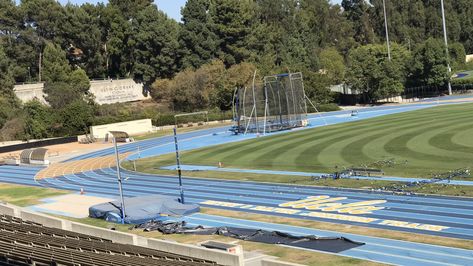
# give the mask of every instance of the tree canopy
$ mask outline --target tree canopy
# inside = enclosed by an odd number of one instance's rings
[[[449,47],[448,54],[444,46],[440,1],[416,0],[386,1],[389,33],[392,44],[392,60],[387,60],[386,53],[383,0],[344,0],[335,5],[328,0],[188,0],[181,11],[182,21],[170,19],[152,0],[111,0],[106,3],[76,5],[71,3],[63,5],[54,0],[0,0],[0,137],[37,137],[82,132],[93,116],[99,114],[95,121],[103,121],[100,109],[94,105],[89,94],[90,80],[109,78],[131,78],[144,85],[145,90],[150,92],[155,102],[171,106],[175,112],[210,108],[224,111],[230,108],[233,88],[247,82],[257,68],[259,76],[284,72],[303,71],[307,96],[319,103],[328,103],[334,99],[329,86],[344,83],[365,94],[372,101],[400,93],[407,86],[444,86],[448,80],[447,62],[455,71],[473,67],[464,63],[465,54],[473,54],[473,6],[470,0],[445,1]],[[55,125],[44,132],[41,123],[25,129],[26,121],[42,111],[37,102],[21,106],[13,91],[14,83],[44,81],[51,115],[47,121]],[[72,117],[74,110],[84,110],[86,117]],[[13,118],[11,109],[20,114]]]

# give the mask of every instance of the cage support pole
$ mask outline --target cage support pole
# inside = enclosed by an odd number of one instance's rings
[[[266,133],[267,114],[268,106],[268,101],[267,88],[266,86],[264,87],[265,93],[265,101],[264,118],[263,135],[267,134]]]
[[[305,92],[305,88],[303,80],[303,77],[302,72],[300,75],[302,87],[302,90],[304,99],[306,99],[307,98]],[[308,119],[307,108],[307,102],[308,101],[304,100],[304,107],[305,111],[304,109],[306,115],[306,119]]]
[[[255,113],[255,118],[256,132],[258,135],[259,131],[258,117],[256,105],[255,82],[257,70],[255,70],[254,73],[252,86],[253,96],[253,100],[254,108],[253,106]]]
[[[236,108],[237,108],[235,103],[236,99],[236,95],[238,91],[238,88],[236,87],[233,94],[232,103],[232,113],[234,121],[236,121],[237,116],[237,112]]]
[[[244,135],[246,135],[250,124],[251,123],[251,119],[249,119],[246,126],[245,130]],[[251,112],[250,117],[254,114],[253,113],[255,107],[253,107]]]
[[[296,106],[294,93],[293,82],[292,75],[290,71],[289,73],[289,83],[291,91],[292,100],[293,112],[293,116],[292,114],[290,121],[291,119],[291,126],[292,126],[297,117],[296,113]]]
[[[325,118],[323,117],[316,107],[312,102],[307,96],[308,95],[304,95],[304,96],[309,102],[319,115],[323,120],[325,125],[328,125]]]

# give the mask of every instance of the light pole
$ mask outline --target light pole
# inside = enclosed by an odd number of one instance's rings
[[[446,22],[445,17],[444,2],[445,1],[441,0],[442,17],[443,27],[444,39],[446,52],[447,64],[448,82],[448,92],[450,96],[452,93],[452,89],[450,80],[451,74],[451,68],[449,62],[449,57],[448,42],[447,37]]]
[[[117,144],[116,138],[114,134],[112,134],[114,144],[116,159],[116,164],[117,178],[119,187],[119,191],[121,200],[121,219],[122,224],[124,224],[125,214],[125,206],[123,194],[122,181],[120,169],[120,163]]]
[[[386,7],[385,0],[383,0],[384,19],[385,23],[385,28],[386,38],[388,54],[388,59],[390,62],[391,58],[390,44],[389,40],[388,27],[387,20]]]

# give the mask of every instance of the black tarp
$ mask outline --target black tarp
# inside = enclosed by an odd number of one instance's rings
[[[276,231],[270,231],[254,229],[227,227],[221,227],[205,228],[201,226],[193,227],[186,227],[185,222],[176,222],[168,221],[164,222],[160,221],[153,221],[132,227],[135,228],[139,228],[145,231],[158,231],[164,234],[186,234],[209,235],[219,235],[250,241],[271,244],[277,244],[322,251],[336,253],[363,245],[365,243],[356,242],[343,237],[319,237],[311,235],[297,236],[282,232]]]
[[[134,197],[124,199],[125,203],[125,210],[126,212],[125,223],[130,224],[139,224],[165,216],[182,216],[191,214],[199,211],[199,206],[195,204],[181,204],[176,197],[157,195],[150,195],[146,196]],[[96,205],[89,208],[89,217],[94,218],[104,219],[117,217],[121,220],[121,201],[115,201]],[[109,221],[119,222],[114,219]]]

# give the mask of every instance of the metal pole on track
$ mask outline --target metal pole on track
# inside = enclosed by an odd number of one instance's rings
[[[385,0],[383,0],[383,6],[384,14],[385,26],[386,38],[387,46],[388,56],[388,60],[391,61],[391,54],[389,38],[388,27],[387,19],[386,8]]]
[[[125,222],[126,212],[125,211],[125,204],[123,194],[122,181],[120,167],[120,161],[119,156],[117,143],[115,135],[112,135],[113,137],[114,146],[116,158],[116,164],[117,178],[119,187],[119,191],[121,202],[121,223],[124,224]]]
[[[448,94],[451,95],[452,95],[452,89],[450,80],[451,74],[451,69],[449,61],[449,53],[448,46],[447,33],[445,16],[444,1],[445,0],[441,0],[442,18],[443,29],[445,46],[446,51],[447,63],[448,82]]]
[[[180,159],[178,146],[177,133],[176,127],[174,127],[173,131],[174,135],[174,139],[175,145],[176,155],[177,169],[179,182],[180,198],[182,204],[184,204],[184,194],[182,182],[182,176],[181,172]]]
[[[268,99],[267,88],[265,85],[264,89],[265,95],[265,100],[264,117],[263,134],[264,136],[266,133],[267,116],[268,106]]]
[[[252,85],[253,98],[253,102],[255,114],[255,120],[256,130],[256,134],[259,134],[259,129],[258,118],[256,102],[256,97],[255,92],[256,94],[255,87],[255,82],[257,71],[256,69],[254,72],[254,73]]]

